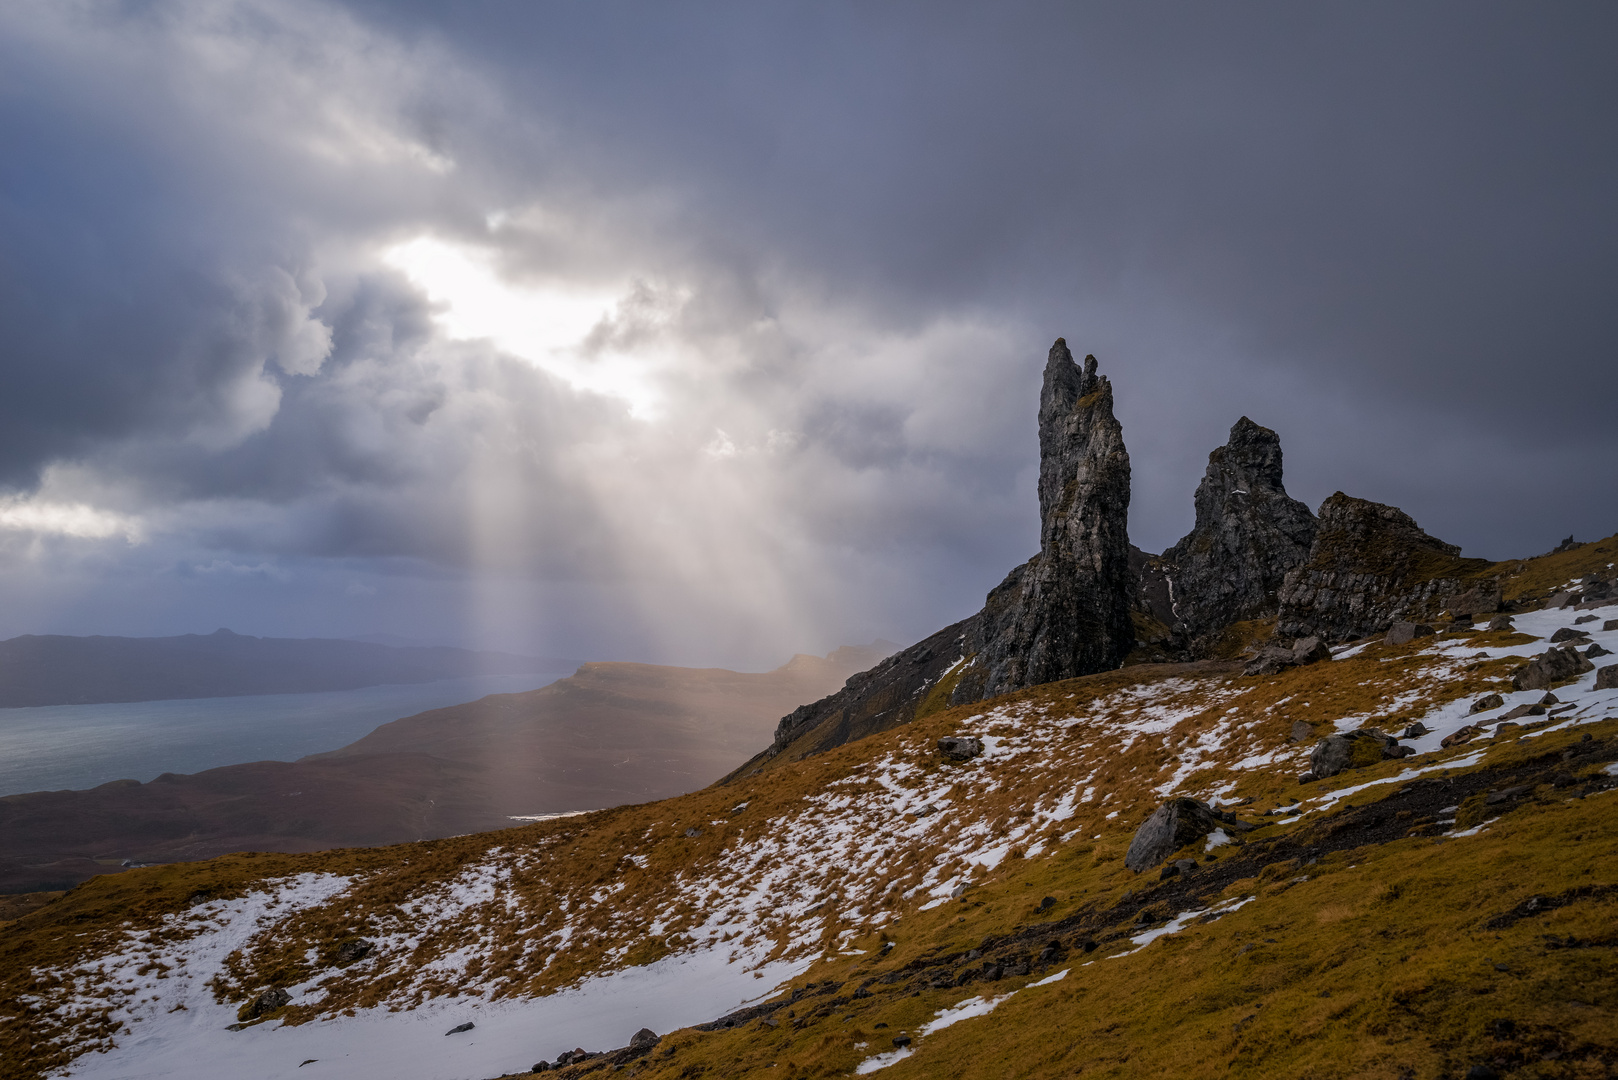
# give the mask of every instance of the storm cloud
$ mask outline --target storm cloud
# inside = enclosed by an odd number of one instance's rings
[[[1242,413],[1281,432],[1292,493],[1313,505],[1335,490],[1397,504],[1468,553],[1501,558],[1618,530],[1615,329],[1618,71],[1604,53],[1618,18],[1601,9],[1465,4],[1314,6],[432,4],[199,1],[6,5],[0,21],[0,579],[10,596],[0,632],[391,634],[546,653],[756,666],[880,635],[907,642],[967,613],[1036,543],[1034,407],[1045,350],[1059,334],[1111,376],[1134,465],[1134,540],[1157,551],[1184,533],[1206,455]]]

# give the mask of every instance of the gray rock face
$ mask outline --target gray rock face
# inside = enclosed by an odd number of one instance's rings
[[[1594,665],[1570,647],[1556,648],[1552,647],[1536,657],[1513,674],[1512,683],[1516,690],[1545,689],[1555,683],[1570,679],[1594,669]]]
[[[1253,826],[1239,821],[1233,814],[1216,810],[1197,800],[1180,797],[1167,800],[1137,829],[1126,854],[1125,866],[1138,873],[1155,866],[1182,847],[1207,836],[1221,827],[1232,833],[1249,831]]]
[[[984,743],[975,737],[947,736],[939,739],[937,744],[941,755],[947,760],[959,762],[967,761],[982,754],[984,750]]]
[[[1432,626],[1406,621],[1399,621],[1392,624],[1384,638],[1385,644],[1396,645],[1406,644],[1418,638],[1433,636],[1436,632]]]
[[[1320,506],[1318,526],[1308,560],[1289,573],[1280,591],[1279,633],[1291,638],[1316,633],[1329,642],[1381,633],[1393,623],[1436,607],[1440,597],[1461,593],[1459,574],[1486,566],[1482,560],[1462,560],[1458,548],[1425,534],[1411,518],[1396,508],[1350,497],[1338,491]]]
[[[1277,434],[1243,416],[1231,429],[1227,443],[1211,452],[1206,472],[1194,495],[1196,518],[1193,530],[1162,555],[1172,581],[1174,613],[1194,655],[1205,655],[1220,630],[1234,622],[1273,617],[1279,608],[1278,594],[1287,573],[1308,559],[1317,523],[1305,504],[1288,496],[1282,482],[1282,452]]]
[[[1131,577],[1127,517],[1130,494],[1130,462],[1113,409],[1111,382],[1097,374],[1097,360],[1089,355],[1080,369],[1063,339],[1057,339],[1048,355],[1039,410],[1041,552],[1009,576],[987,599],[975,657],[951,699],[957,705],[1033,685],[1118,668],[1134,642],[1131,614],[1137,587]]]
[[[1375,728],[1362,728],[1350,732],[1328,736],[1319,741],[1310,756],[1311,771],[1318,780],[1330,777],[1348,769],[1377,763],[1388,758],[1405,756],[1396,739]]]

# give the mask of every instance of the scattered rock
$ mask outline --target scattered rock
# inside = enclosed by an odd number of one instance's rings
[[[1618,629],[1618,619],[1608,620],[1603,623],[1603,632],[1610,632]]]
[[[339,966],[346,966],[356,962],[371,954],[375,943],[364,939],[355,939],[344,942],[339,946],[334,955],[335,963]]]
[[[1137,829],[1126,854],[1125,865],[1138,873],[1157,864],[1182,847],[1198,840],[1221,828],[1231,831],[1248,831],[1254,826],[1238,821],[1234,814],[1216,810],[1204,803],[1190,798],[1178,797],[1167,800]]]
[[[475,1029],[475,1023],[470,1021],[461,1024],[451,1029],[445,1033],[446,1036],[461,1033]]]
[[[1504,703],[1503,697],[1497,693],[1491,693],[1481,697],[1474,702],[1469,709],[1469,715],[1501,707]]]
[[[662,1037],[648,1028],[642,1028],[633,1035],[629,1043],[629,1049],[634,1050],[644,1050],[657,1045]]]
[[[701,836],[702,832],[698,829],[694,827],[688,827],[684,833],[685,837],[690,838],[696,838]]]
[[[1316,778],[1324,779],[1350,768],[1363,767],[1389,758],[1405,756],[1406,748],[1400,747],[1396,739],[1375,728],[1362,728],[1350,732],[1328,736],[1318,741],[1310,756],[1311,771]]]
[[[1544,604],[1544,609],[1561,609],[1566,607],[1575,600],[1574,595],[1568,592],[1558,592],[1546,600]]]
[[[1400,737],[1402,739],[1416,739],[1421,738],[1431,733],[1431,729],[1427,728],[1422,722],[1416,721],[1407,727]]]
[[[1588,659],[1592,659],[1604,656],[1611,655],[1611,651],[1604,648],[1598,643],[1592,643],[1589,648],[1582,654]]]
[[[1553,645],[1572,640],[1583,640],[1589,637],[1589,632],[1569,627],[1563,627],[1555,631],[1549,640]]]
[[[1039,906],[1041,911],[1047,910],[1055,906],[1058,901],[1054,896],[1045,896],[1042,900]]]
[[[239,1014],[239,1019],[244,1020],[254,1019],[274,1012],[290,1003],[292,999],[287,991],[278,987],[273,987],[263,991],[248,1007]]]
[[[1308,771],[1299,775],[1298,782],[1302,784],[1314,782],[1317,778],[1314,772]]]
[[[1295,665],[1293,650],[1274,646],[1266,646],[1244,667],[1244,675],[1251,676],[1274,675]]]
[[[1446,748],[1451,746],[1464,744],[1475,738],[1486,734],[1488,729],[1477,725],[1467,725],[1444,737],[1441,741],[1441,747]]]
[[[1536,715],[1544,715],[1547,711],[1545,706],[1540,704],[1524,704],[1515,707],[1507,713],[1498,718],[1501,721],[1511,721],[1525,716]]]
[[[1542,705],[1549,706],[1555,705],[1560,703],[1560,699],[1555,694],[1547,691],[1538,703]]]
[[[1293,723],[1289,742],[1303,742],[1312,738],[1314,734],[1314,726],[1300,720]]]
[[[967,736],[946,736],[939,739],[937,745],[942,756],[950,761],[965,762],[984,753],[984,744],[979,738]]]
[[[913,1042],[910,1036],[901,1034],[892,1038],[892,1043],[895,1047],[900,1048],[908,1046]]]
[[[1509,615],[1501,614],[1491,619],[1487,627],[1490,632],[1511,631],[1515,629],[1513,621]]]
[[[1308,636],[1296,642],[1292,650],[1294,663],[1301,665],[1306,665],[1331,659],[1331,651],[1318,636]]]
[[[1594,689],[1618,689],[1618,664],[1605,666],[1597,671]]]
[[[1516,671],[1512,679],[1512,685],[1516,690],[1544,689],[1555,683],[1570,679],[1593,669],[1594,665],[1571,648],[1550,648]]]
[[[1578,617],[1574,621],[1575,626],[1599,620],[1599,616],[1593,615],[1587,615]]]
[[[1496,805],[1516,798],[1531,791],[1531,786],[1521,785],[1503,789],[1486,794],[1484,801],[1486,805]]]
[[[1398,645],[1406,644],[1415,639],[1434,635],[1436,631],[1432,626],[1405,621],[1394,622],[1384,637],[1385,644]]]

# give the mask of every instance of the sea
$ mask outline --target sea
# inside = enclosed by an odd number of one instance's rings
[[[266,760],[291,761],[308,754],[338,749],[395,719],[496,694],[534,690],[565,676],[570,672],[464,677],[417,684],[394,684],[331,692],[0,709],[0,796],[35,791],[90,788],[113,780],[132,779],[147,782],[166,772],[192,773],[224,765]]]

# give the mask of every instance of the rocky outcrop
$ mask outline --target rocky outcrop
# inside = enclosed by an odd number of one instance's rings
[[[1131,548],[1126,535],[1131,465],[1113,409],[1112,387],[1090,355],[1079,367],[1063,339],[1057,339],[1048,355],[1039,407],[1041,551],[991,590],[981,611],[849,679],[843,690],[794,711],[779,723],[772,746],[731,775],[746,775],[767,760],[790,750],[791,759],[825,750],[952,705],[965,704],[1024,687],[1117,668],[1131,649],[1141,581],[1140,563],[1131,569],[1131,551],[1140,559],[1152,558]]]
[[[952,698],[955,703],[981,699],[1016,689],[1119,667],[1134,641],[1132,617],[1136,588],[1131,578],[1127,518],[1130,495],[1130,462],[1113,408],[1111,382],[1097,373],[1097,359],[1089,355],[1080,369],[1063,339],[1057,339],[1048,355],[1039,409],[1041,546],[1039,554],[1013,572],[989,597],[982,615],[978,647]]]
[[[1137,829],[1125,856],[1125,866],[1138,873],[1157,865],[1176,851],[1209,835],[1217,829],[1239,832],[1250,831],[1254,826],[1240,821],[1230,812],[1217,810],[1195,799],[1176,797],[1165,802]]]
[[[1234,622],[1275,617],[1285,575],[1308,559],[1316,532],[1316,520],[1305,504],[1287,495],[1282,480],[1282,452],[1277,434],[1244,416],[1230,430],[1228,442],[1210,453],[1206,474],[1195,492],[1195,523],[1192,531],[1160,557],[1169,567],[1176,629],[1184,633],[1193,655],[1206,655],[1222,629]]]
[[[1310,756],[1311,772],[1316,779],[1328,778],[1346,770],[1374,764],[1386,759],[1407,756],[1413,752],[1412,748],[1400,746],[1396,738],[1374,728],[1361,728],[1344,733],[1327,736],[1317,743]]]
[[[1463,579],[1490,566],[1485,560],[1459,558],[1459,548],[1427,535],[1409,516],[1395,508],[1335,493],[1320,507],[1316,535],[1307,561],[1290,572],[1281,588],[1278,633],[1288,638],[1316,634],[1331,642],[1381,633],[1396,621],[1421,615],[1438,606],[1440,599],[1463,592]]]
[[[1593,670],[1594,666],[1588,659],[1579,655],[1573,648],[1563,647],[1548,649],[1516,671],[1512,679],[1512,686],[1518,690],[1545,689]]]

